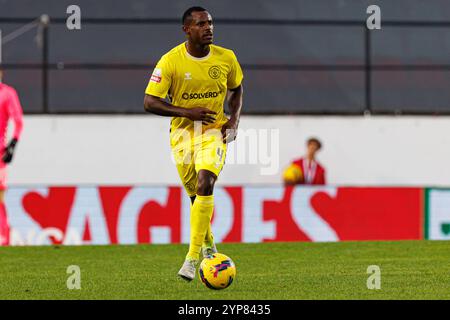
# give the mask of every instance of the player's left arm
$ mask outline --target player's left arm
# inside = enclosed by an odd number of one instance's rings
[[[230,112],[230,118],[227,123],[224,124],[222,128],[222,134],[224,138],[224,143],[229,143],[235,140],[237,135],[237,130],[238,128],[243,101],[243,86],[241,83],[239,86],[233,89],[229,90],[228,103],[229,108]]]
[[[14,132],[12,138],[4,150],[4,153],[2,159],[4,163],[10,163],[13,157],[15,148],[20,138],[21,133],[23,128],[23,113],[19,98],[16,92],[14,90],[11,94],[8,109],[8,113],[9,117],[13,119],[14,125]]]
[[[227,76],[227,86],[229,91],[228,100],[229,109],[231,114],[230,118],[226,124],[222,128],[222,132],[224,143],[228,143],[233,141],[236,139],[237,133],[243,101],[243,87],[242,83],[243,77],[243,73],[239,63],[234,53],[231,51],[231,61],[230,66],[231,66],[229,74]]]

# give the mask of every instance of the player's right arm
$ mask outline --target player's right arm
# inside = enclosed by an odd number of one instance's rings
[[[215,112],[203,107],[191,108],[189,109],[175,106],[165,101],[159,97],[147,94],[146,93],[144,100],[144,107],[145,111],[154,114],[162,116],[177,117],[185,117],[193,121],[201,121],[206,124],[215,122],[214,114],[215,116],[216,112]]]
[[[214,116],[216,113],[206,108],[200,107],[187,109],[173,105],[164,100],[167,96],[168,92],[172,85],[172,80],[174,72],[174,68],[170,60],[166,54],[159,61],[152,74],[145,92],[144,104],[144,108],[147,112],[162,116],[179,117],[185,117],[193,121],[201,121],[206,124],[215,122]]]

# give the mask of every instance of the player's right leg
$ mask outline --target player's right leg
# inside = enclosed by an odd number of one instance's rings
[[[189,250],[186,256],[186,260],[199,260],[205,238],[208,228],[210,228],[210,223],[214,208],[214,199],[213,192],[214,184],[217,178],[217,177],[213,172],[206,170],[200,170],[198,173],[198,177],[197,196],[191,208],[190,223],[191,227],[190,232],[190,243]]]
[[[189,280],[194,279],[197,264],[198,264],[201,252],[206,255],[217,252],[212,235],[210,223],[214,208],[214,201],[213,190],[216,179],[222,168],[224,163],[224,157],[226,153],[226,145],[222,143],[221,135],[220,138],[212,137],[201,142],[200,148],[196,148],[192,145],[188,152],[181,147],[173,148],[174,152],[174,156],[179,174],[188,194],[194,201],[191,207],[190,222],[190,244],[186,259],[178,274],[184,279]],[[196,190],[194,199],[194,185]],[[207,249],[202,251],[202,247]]]
[[[206,257],[218,252],[214,241],[214,237],[212,232],[211,223],[210,223],[206,232],[205,238],[203,242],[202,249],[202,254],[203,258],[207,258]],[[194,203],[196,196],[192,196],[190,197],[191,201],[191,204],[195,204]]]
[[[201,252],[207,255],[211,254],[210,251],[215,249],[215,246],[206,251],[202,251],[203,244],[206,238],[207,230],[210,230],[210,224],[214,206],[214,201],[212,191],[217,176],[213,173],[207,170],[203,170],[198,173],[197,190],[196,197],[191,207],[190,218],[190,242],[189,249],[184,262],[178,273],[179,276],[184,279],[189,281],[194,279]],[[186,186],[185,180],[191,171],[183,171],[182,166],[178,166],[180,175]],[[212,237],[211,232],[209,237]]]

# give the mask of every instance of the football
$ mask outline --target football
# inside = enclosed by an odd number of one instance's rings
[[[218,290],[227,288],[231,285],[236,275],[236,268],[234,262],[227,256],[220,253],[216,253],[204,259],[203,260],[200,265],[199,270],[200,279],[208,288]]]
[[[286,183],[293,184],[297,183],[303,179],[303,173],[301,169],[302,168],[297,165],[293,164],[291,164],[284,170],[283,175],[283,179]]]

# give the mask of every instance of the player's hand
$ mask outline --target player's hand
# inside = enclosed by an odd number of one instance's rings
[[[206,125],[210,123],[214,123],[216,119],[213,115],[217,115],[215,114],[217,113],[207,108],[201,107],[197,107],[190,109],[186,109],[187,114],[186,117],[194,121],[202,121],[203,124]]]
[[[229,143],[235,140],[236,139],[238,126],[237,121],[232,120],[228,120],[228,122],[223,125],[221,130],[223,138],[223,143]]]
[[[14,150],[17,143],[17,140],[13,138],[4,150],[4,155],[3,153],[2,161],[6,164],[10,163],[12,161],[14,153]]]

